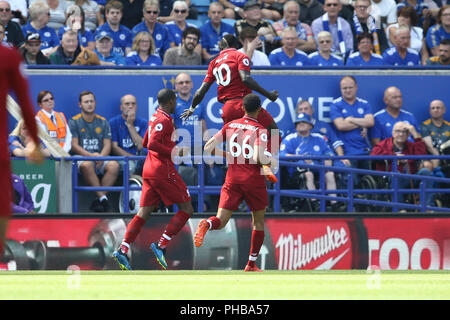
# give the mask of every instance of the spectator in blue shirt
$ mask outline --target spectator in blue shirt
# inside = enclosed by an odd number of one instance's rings
[[[414,50],[409,48],[411,39],[410,30],[408,26],[402,25],[395,31],[395,46],[387,49],[383,54],[383,60],[386,65],[399,66],[411,66],[420,65],[420,57],[418,53]]]
[[[322,31],[317,35],[318,43],[318,51],[312,53],[308,56],[310,61],[310,65],[315,66],[340,66],[344,65],[343,59],[339,56],[333,53],[331,47],[332,49],[333,42],[331,33],[327,31]]]
[[[302,51],[297,49],[298,35],[297,30],[293,27],[288,27],[283,30],[282,35],[282,47],[276,49],[271,52],[269,56],[270,64],[273,66],[309,66],[309,61],[308,57],[306,53]]]
[[[328,144],[331,150],[334,150],[335,154],[339,156],[344,156],[343,142],[337,135],[334,129],[326,122],[318,119],[314,119],[313,114],[314,114],[314,110],[310,103],[306,100],[302,100],[297,103],[297,114],[304,113],[310,115],[314,126],[311,131],[312,133],[316,133],[320,134],[324,137]],[[344,159],[334,164],[340,165],[351,166],[349,160]]]
[[[280,148],[280,156],[334,156],[333,152],[330,148],[325,138],[321,135],[317,133],[312,133],[312,129],[314,128],[314,124],[310,115],[305,113],[301,113],[297,115],[295,122],[296,132],[290,134],[283,139]],[[316,190],[314,179],[314,173],[316,170],[307,168],[304,173],[306,178],[306,186],[308,190]],[[336,182],[334,174],[332,171],[325,172],[326,188],[328,190],[336,190]],[[302,164],[315,164],[320,165],[322,161],[306,159],[304,160],[298,160],[299,169],[302,169]],[[289,167],[290,178],[295,178],[294,172],[297,171],[294,167]],[[332,166],[332,160],[324,160],[323,164],[327,166]],[[314,211],[318,210],[318,202],[316,201],[313,205]],[[336,201],[331,201],[333,207],[336,207]],[[336,194],[329,194],[332,196],[336,196]]]
[[[342,96],[334,100],[330,106],[330,117],[337,130],[338,135],[344,144],[343,146],[345,155],[368,155],[370,151],[370,144],[368,140],[368,129],[374,125],[374,119],[371,105],[365,100],[357,97],[357,92],[358,86],[355,78],[351,76],[344,76],[340,82],[340,88]],[[350,160],[352,167],[363,169],[369,169],[368,160]],[[359,178],[355,176],[355,184]]]
[[[369,133],[370,133],[371,141],[373,146],[385,139],[392,137],[392,131],[395,123],[402,121],[414,126],[417,132],[420,133],[419,123],[413,114],[407,111],[402,109],[403,103],[402,94],[399,88],[392,86],[386,89],[384,93],[383,102],[385,103],[386,107],[374,114],[374,124]],[[413,141],[413,137],[409,137],[409,141]]]
[[[189,109],[192,103],[193,95],[192,96],[193,83],[190,75],[183,72],[176,76],[175,81],[175,89],[177,93],[177,103],[174,114],[174,123],[177,129],[185,129],[182,131],[179,130],[180,141],[179,142],[181,146],[188,148],[190,153],[192,154],[200,152],[201,153],[203,141],[203,133],[206,132],[206,113],[205,106],[202,104],[195,108],[194,113],[185,120],[180,117],[184,110]],[[194,148],[199,148],[198,150],[194,150]]]
[[[218,42],[222,39],[225,34],[235,34],[234,28],[230,24],[222,22],[222,20],[224,17],[224,8],[222,4],[218,2],[211,2],[208,13],[209,20],[200,28],[201,34],[200,43],[202,47],[202,57],[205,62],[207,62],[214,58],[220,51],[218,46]]]
[[[377,66],[384,65],[383,59],[380,55],[373,53],[373,38],[371,34],[366,32],[364,32],[357,35],[356,38],[358,51],[350,55],[347,60],[346,65],[349,66]]]
[[[429,50],[430,50],[431,56],[439,56],[439,45],[442,40],[446,39],[450,39],[450,4],[445,5],[439,10],[437,18],[437,23],[428,29],[426,36],[426,43]]]
[[[76,5],[72,5],[74,6],[69,7],[67,16],[66,21],[66,25],[61,27],[58,32],[59,40],[60,38],[60,42],[64,33],[69,30],[75,30],[78,34],[78,39],[80,46],[84,47],[90,50],[95,50],[95,41],[93,33],[89,30],[85,28],[85,15],[84,11],[81,6]]]
[[[160,10],[159,0],[145,0],[143,7],[143,21],[135,26],[132,30],[133,36],[134,37],[140,32],[144,31],[149,32],[152,36],[155,43],[155,53],[159,55],[161,59],[163,59],[165,51],[176,44],[171,41],[168,30],[166,26],[162,24],[157,22],[159,16]]]
[[[96,38],[96,48],[94,52],[96,53],[100,60],[100,64],[108,66],[116,66],[125,65],[126,63],[125,57],[113,51],[113,39],[111,35],[104,31],[97,34],[95,38]]]
[[[47,56],[56,51],[60,43],[59,39],[54,29],[49,27],[48,24],[50,17],[50,8],[46,3],[38,1],[33,3],[29,6],[30,19],[28,23],[22,27],[22,29],[25,38],[28,33],[37,33],[40,35],[41,43],[41,51]]]
[[[189,8],[187,2],[180,0],[178,0],[173,3],[172,15],[175,19],[166,23],[165,25],[168,29],[171,41],[175,43],[175,47],[181,44],[183,31],[188,27],[192,27],[197,28],[195,25],[186,21],[187,17],[189,13]],[[201,49],[199,45],[197,51],[200,53]]]
[[[178,142],[177,146],[181,148],[183,156],[196,155],[202,155],[203,145],[203,134],[207,131],[206,122],[206,112],[204,104],[199,104],[195,109],[194,113],[185,119],[181,119],[181,114],[192,105],[193,94],[192,96],[193,84],[190,74],[182,72],[177,75],[175,79],[175,90],[177,93],[177,98],[175,110],[173,116],[174,120],[174,124],[177,129]],[[195,164],[199,163],[197,159],[194,163],[187,157],[178,167],[178,171],[187,185],[198,185],[198,170]],[[205,178],[207,179],[213,166],[205,166]],[[192,199],[195,207],[197,200],[197,196],[193,195]],[[214,168],[218,170],[218,174],[222,169],[215,165]],[[209,197],[206,197],[205,201],[210,201]]]
[[[96,29],[95,35],[96,35],[102,32],[106,32],[110,34],[113,39],[113,51],[125,57],[131,51],[132,41],[132,34],[130,30],[126,26],[119,24],[123,14],[123,7],[122,3],[116,0],[114,0],[107,3],[105,7],[105,12],[106,22],[101,26]]]
[[[146,150],[143,146],[143,139],[148,125],[148,121],[136,116],[137,108],[137,102],[136,97],[130,94],[125,94],[120,101],[120,108],[121,114],[114,117],[109,120],[111,129],[112,147],[111,154],[118,156],[123,156],[146,155]],[[129,160],[129,170],[130,174],[137,173],[141,173],[144,161]],[[122,165],[120,170],[123,170]]]
[[[132,51],[127,55],[126,60],[126,64],[132,66],[157,66],[162,65],[162,61],[159,55],[155,54],[155,45],[152,36],[147,32],[143,31],[138,33],[134,39],[132,47]]]

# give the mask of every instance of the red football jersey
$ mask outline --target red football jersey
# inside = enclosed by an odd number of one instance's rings
[[[0,44],[0,125],[2,128],[7,128],[7,118],[6,97],[10,90],[14,91],[18,103],[21,108],[24,121],[29,133],[34,141],[38,141],[36,122],[34,118],[35,112],[30,100],[28,83],[22,71],[22,58],[16,49],[6,47]],[[9,161],[9,154],[7,134],[7,130],[3,129],[0,138],[0,159]]]
[[[239,70],[245,70],[250,72],[250,61],[249,57],[233,48],[222,50],[220,53],[215,59],[210,62],[204,82],[212,83],[212,82],[216,81],[218,88],[218,101],[222,102],[229,99],[246,96],[248,94],[252,91],[243,83],[239,74]]]
[[[173,119],[170,115],[160,108],[158,108],[155,113],[150,119],[148,128],[143,140],[143,144],[148,150],[148,154],[144,164],[143,173],[143,178],[151,179],[168,178],[177,173],[171,157],[172,151],[176,144],[174,136],[175,129],[174,131]]]
[[[256,119],[247,116],[227,123],[215,136],[215,140],[226,141],[227,157],[228,168],[225,182],[236,184],[265,185],[265,179],[261,172],[261,166],[253,161],[254,147],[256,145],[265,150],[267,147],[268,138],[267,131]]]

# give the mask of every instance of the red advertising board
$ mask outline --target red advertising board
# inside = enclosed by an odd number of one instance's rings
[[[359,258],[357,234],[354,229],[354,219],[267,219],[266,224],[270,232],[273,243],[278,269],[283,270],[308,269],[350,269],[357,266],[357,262]]]
[[[450,217],[387,217],[365,218],[361,217],[337,218],[267,215],[266,223],[265,253],[260,255],[265,259],[265,267],[283,270],[308,269],[364,269],[368,268],[386,270],[427,270],[450,269]],[[129,219],[110,219],[86,218],[55,219],[42,216],[42,218],[20,219],[12,219],[8,228],[7,237],[15,263],[0,262],[0,269],[23,270],[37,268],[45,269],[65,267],[65,264],[76,263],[87,269],[108,269],[117,267],[108,260],[116,242],[122,239]],[[133,255],[135,268],[144,270],[158,268],[148,249],[148,243],[160,235],[170,216],[164,215],[149,221],[134,244]],[[192,248],[192,231],[186,226],[173,242],[171,250],[171,260],[175,261],[172,267],[176,269],[193,269],[195,259],[211,259],[210,253],[197,257]],[[236,216],[230,222],[236,223],[236,229],[239,235],[236,249],[239,257],[246,263],[250,242],[248,235],[251,228],[249,218]],[[43,253],[38,249],[46,247],[46,255],[41,259],[31,259]],[[102,254],[97,254],[97,243],[102,243]],[[68,250],[59,250],[55,248],[72,248]],[[44,259],[46,263],[35,264]]]
[[[402,270],[410,269],[415,270],[436,269],[450,269],[450,218],[403,218],[383,219],[373,218],[373,219],[363,219],[368,235],[369,265],[378,267],[383,270],[397,269]]]

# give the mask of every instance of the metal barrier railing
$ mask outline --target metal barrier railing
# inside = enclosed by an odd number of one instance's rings
[[[450,160],[450,156],[349,156],[292,156],[279,158],[279,167],[299,167],[319,171],[319,188],[315,190],[305,190],[281,189],[280,170],[276,173],[279,181],[274,184],[272,189],[268,189],[269,196],[273,196],[273,212],[281,212],[281,197],[311,198],[318,199],[320,203],[320,212],[326,212],[326,200],[342,201],[347,203],[347,212],[353,212],[356,204],[391,207],[396,211],[401,208],[424,212],[428,210],[449,212],[450,208],[430,206],[426,205],[426,196],[428,192],[446,194],[450,193],[450,188],[426,188],[424,181],[439,183],[450,184],[450,178],[442,178],[422,175],[399,173],[397,169],[397,162],[392,160],[429,160],[433,159]],[[110,160],[123,161],[123,186],[101,187],[79,186],[77,161],[92,161],[92,157],[81,157],[77,156],[64,158],[72,162],[72,212],[78,212],[78,191],[100,191],[123,192],[123,207],[125,212],[129,212],[129,191],[141,190],[141,187],[129,185],[129,160],[144,160],[146,156],[133,156],[95,157],[96,162]],[[195,156],[184,159],[192,160],[198,170],[198,185],[188,186],[190,193],[198,196],[198,205],[197,212],[203,212],[203,206],[205,195],[212,194],[216,195],[220,194],[221,186],[213,186],[205,185],[205,161],[219,160],[219,163],[225,163],[223,158],[199,156]],[[383,160],[392,161],[392,172],[360,169],[347,167],[326,166],[321,164],[300,164],[293,162],[300,160],[343,160],[341,159],[374,161]],[[375,189],[356,189],[353,182],[353,174],[380,176],[388,176],[391,180],[391,188]],[[326,190],[325,185],[325,171],[347,174],[347,189]],[[420,201],[419,205],[398,202],[399,193],[418,193]],[[406,189],[398,189],[398,178],[406,178],[420,181],[418,188]],[[363,194],[392,194],[392,201],[371,200],[354,197]],[[328,194],[345,195],[343,196],[332,196]]]

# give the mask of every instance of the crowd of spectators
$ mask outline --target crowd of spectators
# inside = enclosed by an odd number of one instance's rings
[[[171,65],[205,65],[218,54],[218,42],[224,34],[231,33],[240,39],[243,50],[250,55],[255,65],[300,67],[309,66],[320,66],[324,67],[348,65],[353,67],[380,66],[450,65],[449,49],[450,29],[450,5],[441,0],[412,1],[376,0],[295,0],[267,1],[249,0],[241,1],[227,0],[211,1],[208,12],[199,11],[195,1],[173,0],[160,1],[154,0],[33,0],[29,1],[11,0],[0,0],[0,25],[5,29],[2,38],[2,44],[19,47],[27,64],[82,65],[113,65],[148,66]],[[192,37],[185,34],[191,28],[196,29],[196,40],[191,44],[187,44]],[[91,55],[89,60],[75,62],[79,53]],[[72,37],[70,46],[64,35],[70,32]],[[261,53],[268,57],[269,61],[255,57]],[[249,35],[249,28],[257,33]]]
[[[358,95],[358,84],[353,76],[343,76],[339,83],[341,94],[330,105],[331,124],[314,118],[314,107],[306,100],[298,101],[296,109],[297,116],[294,122],[295,131],[285,136],[280,144],[280,156],[348,156],[439,155],[445,153],[444,146],[450,151],[450,122],[445,119],[446,109],[445,102],[437,99],[429,103],[429,119],[418,119],[403,108],[402,90],[394,86],[387,87],[384,92],[383,102],[385,107],[377,112],[373,112],[371,103]],[[78,161],[79,173],[90,187],[107,187],[119,183],[117,178],[124,169],[123,162],[95,160],[96,157],[146,155],[147,151],[142,144],[148,121],[137,116],[137,98],[131,94],[123,95],[117,105],[117,114],[109,120],[96,113],[96,99],[93,92],[84,91],[79,94],[78,104],[81,112],[68,120],[58,109],[53,93],[45,89],[35,97],[39,109],[36,115],[36,121],[64,150],[74,156],[92,157],[93,161]],[[192,104],[193,83],[189,73],[181,72],[176,76],[174,84],[177,95],[177,104],[173,117],[177,132],[179,156],[202,155],[202,145],[208,138],[208,129],[206,125],[206,106],[200,104],[193,115],[184,120],[180,118],[181,113]],[[297,167],[283,167],[281,175],[281,188],[317,190],[319,183],[319,171],[304,166],[304,164],[320,164],[320,161],[300,160]],[[448,161],[434,159],[430,161],[400,160],[397,167],[397,172],[440,177],[450,177]],[[392,161],[375,161],[342,158],[334,161],[328,160],[323,163],[332,167],[392,171]],[[9,140],[11,156],[23,157],[34,147],[21,120],[11,133]],[[324,173],[325,186],[329,191],[348,187],[349,176],[337,170],[329,170]],[[197,185],[198,175],[196,163],[188,156],[179,166],[180,173],[188,185]],[[221,165],[207,163],[205,170],[205,185],[219,185],[223,183],[225,168]],[[97,191],[97,197],[91,205],[91,210],[102,212],[111,210],[107,192]],[[128,163],[129,175],[142,173],[143,161],[132,160]],[[345,203],[331,199],[328,210],[337,211],[346,210]],[[416,186],[410,179],[399,179],[400,189]],[[433,206],[439,199],[432,194],[427,193],[427,204]],[[355,188],[359,188],[362,175],[353,174],[352,179]],[[317,211],[320,203],[312,197],[311,210]],[[50,152],[42,141],[42,152],[49,157]],[[214,199],[208,196],[204,205],[206,209]],[[426,188],[439,187],[439,184],[426,183]],[[300,183],[301,179],[305,179],[305,185]],[[401,194],[398,199],[403,200]]]

